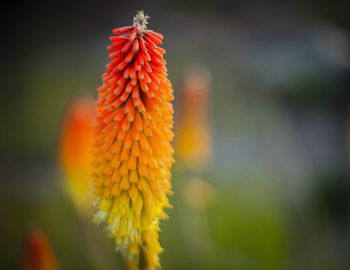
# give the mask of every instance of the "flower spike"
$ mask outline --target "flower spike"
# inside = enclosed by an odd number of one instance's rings
[[[122,27],[113,30],[112,43],[108,48],[110,61],[103,76],[103,84],[98,89],[97,114],[95,118],[94,172],[93,177],[97,212],[94,218],[95,223],[105,223],[116,244],[116,248],[122,252],[127,259],[130,268],[137,269],[142,254],[148,269],[160,268],[159,255],[162,251],[158,238],[160,220],[168,217],[163,209],[171,207],[167,195],[172,194],[170,179],[170,169],[174,161],[171,143],[174,136],[172,129],[173,123],[173,110],[171,102],[173,98],[172,86],[167,77],[166,63],[163,57],[165,51],[160,46],[164,37],[160,34],[147,29],[149,17],[140,10],[134,18],[133,26]]]

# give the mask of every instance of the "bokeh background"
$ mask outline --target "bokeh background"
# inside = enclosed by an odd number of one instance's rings
[[[0,62],[0,127],[0,269],[22,269],[26,236],[32,228],[40,228],[46,234],[60,269],[126,269],[122,259],[114,250],[102,229],[90,224],[91,214],[82,214],[67,191],[65,177],[59,165],[60,131],[67,106],[77,96],[96,96],[96,89],[101,83],[101,76],[108,61],[107,47],[112,28],[130,24],[136,11],[142,9],[151,17],[149,28],[164,34],[169,76],[174,86],[177,161],[173,169],[173,183],[175,194],[171,199],[175,209],[168,210],[171,219],[162,222],[161,242],[165,250],[161,258],[163,269],[257,269],[312,269],[323,270],[350,269],[350,151],[350,21],[348,1],[305,1],[301,4],[291,1],[178,0],[174,1],[28,1],[3,8]],[[203,147],[191,147],[197,143]]]

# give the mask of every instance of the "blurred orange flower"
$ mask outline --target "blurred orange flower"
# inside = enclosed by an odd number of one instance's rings
[[[45,232],[40,229],[35,228],[29,231],[24,244],[23,254],[21,264],[21,270],[58,270],[58,266],[51,245],[47,236]]]
[[[210,84],[210,72],[203,68],[191,68],[185,72],[181,103],[181,109],[177,131],[176,150],[179,157],[183,159],[188,166],[196,166],[208,162],[211,156],[211,141],[208,114],[208,107]]]
[[[67,186],[73,198],[79,209],[85,211],[90,208],[92,204],[91,201],[92,186],[91,179],[92,152],[93,140],[93,123],[95,100],[90,97],[78,97],[71,101],[65,112],[59,136],[58,149],[58,156],[59,164],[64,173],[65,173]]]

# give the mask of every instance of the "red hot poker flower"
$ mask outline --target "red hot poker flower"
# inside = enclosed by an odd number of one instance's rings
[[[158,240],[159,221],[167,216],[163,209],[171,206],[166,195],[171,193],[170,174],[170,168],[173,163],[173,149],[170,143],[173,138],[173,109],[171,103],[173,99],[173,92],[171,84],[167,77],[166,61],[162,58],[166,51],[160,47],[163,38],[161,34],[146,29],[148,16],[140,12],[135,16],[133,26],[122,27],[112,30],[115,35],[111,37],[112,45],[108,47],[110,61],[103,76],[103,85],[98,90],[97,115],[95,119],[94,180],[96,202],[98,211],[94,219],[96,223],[105,222],[109,231],[115,240],[117,248],[126,256],[130,265],[138,265],[139,256],[142,252],[149,270],[160,266],[158,256],[162,250]]]
[[[92,157],[93,133],[93,118],[95,114],[95,101],[92,97],[78,97],[71,101],[65,112],[59,134],[58,153],[58,162],[60,167],[64,173],[66,178],[66,185],[71,194],[74,201],[80,212],[85,215],[90,212],[91,206],[91,169]]]
[[[40,229],[34,229],[30,230],[25,240],[23,253],[21,265],[21,270],[58,270],[57,262],[52,249],[51,244],[45,232]]]

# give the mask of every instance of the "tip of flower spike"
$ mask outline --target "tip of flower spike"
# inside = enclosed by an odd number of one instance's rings
[[[147,15],[145,15],[143,10],[139,11],[138,11],[134,17],[133,23],[134,21],[134,27],[138,27],[139,31],[142,32],[146,30],[147,29],[148,19],[151,18]]]

